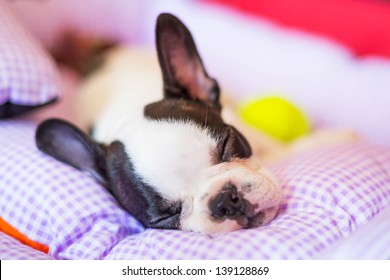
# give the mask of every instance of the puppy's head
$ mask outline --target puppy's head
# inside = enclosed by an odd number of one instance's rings
[[[73,125],[59,119],[51,119],[39,124],[36,135],[37,146],[40,150],[93,176],[107,188],[124,208],[138,219],[147,227],[167,229],[181,229],[209,233],[224,232],[244,228],[251,228],[266,224],[275,216],[281,197],[281,191],[273,176],[252,157],[250,146],[242,134],[233,127],[225,123],[221,116],[221,105],[219,99],[219,87],[216,81],[207,74],[190,33],[180,20],[170,14],[161,14],[157,20],[156,33],[156,41],[158,56],[164,82],[163,99],[146,106],[139,117],[131,118],[115,133],[112,142],[103,144],[97,143]]]

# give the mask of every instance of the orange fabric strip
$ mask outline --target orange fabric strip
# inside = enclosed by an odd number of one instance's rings
[[[22,243],[47,254],[49,252],[49,248],[48,246],[34,241],[30,239],[8,223],[0,217],[0,230],[14,238],[18,240]]]

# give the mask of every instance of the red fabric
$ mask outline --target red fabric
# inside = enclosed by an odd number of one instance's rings
[[[346,45],[357,55],[377,55],[390,57],[390,1],[378,0],[267,0],[202,0],[206,2],[222,4],[256,16],[261,16],[275,21],[286,26],[297,27],[307,31],[327,36],[332,38]]]

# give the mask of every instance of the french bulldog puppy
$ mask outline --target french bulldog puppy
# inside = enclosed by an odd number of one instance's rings
[[[40,150],[94,177],[111,192],[121,206],[147,227],[163,229],[178,229],[212,234],[265,225],[275,217],[282,197],[282,191],[276,179],[262,164],[262,156],[266,159],[279,158],[312,146],[317,146],[324,135],[317,136],[314,141],[307,139],[290,146],[283,145],[245,127],[228,107],[223,110],[220,98],[220,89],[217,81],[208,74],[189,31],[183,23],[173,15],[164,13],[158,17],[156,27],[156,45],[158,59],[123,48],[114,52],[103,67],[86,81],[80,91],[80,106],[83,116],[77,126],[59,119],[49,119],[40,124],[36,133],[36,144]],[[90,137],[78,127],[93,124],[93,132]],[[333,141],[346,138],[344,134],[337,137],[329,136]]]

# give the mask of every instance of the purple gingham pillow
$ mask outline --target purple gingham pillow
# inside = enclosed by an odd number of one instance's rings
[[[26,32],[11,13],[5,2],[1,0],[0,3],[0,117],[9,117],[29,110],[35,107],[43,105],[52,102],[59,96],[60,92],[59,80],[57,76],[56,70],[53,62],[44,50],[40,47],[39,43]]]
[[[232,232],[213,237],[202,234],[189,232],[150,229],[144,230],[140,224],[120,207],[108,192],[86,175],[39,152],[34,143],[35,124],[18,120],[0,121],[0,217],[32,240],[49,246],[49,256],[62,259],[278,259],[307,259],[317,255],[334,243],[363,226],[390,204],[390,148],[364,143],[354,143],[324,148],[276,163],[270,167],[283,186],[284,197],[278,217],[269,225],[255,229]]]

